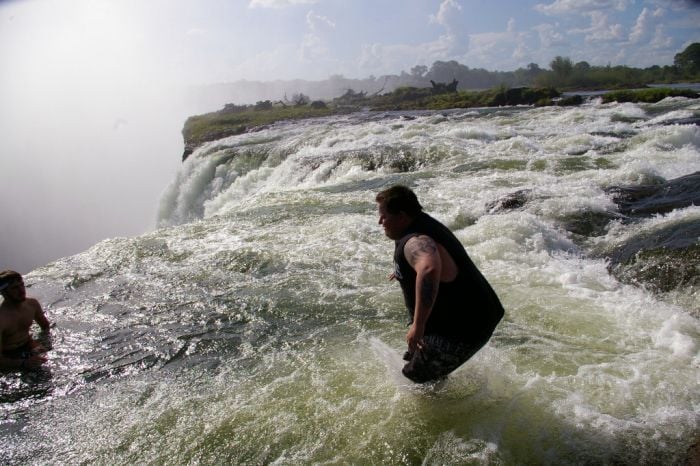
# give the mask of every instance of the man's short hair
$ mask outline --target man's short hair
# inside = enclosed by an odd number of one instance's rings
[[[11,270],[6,270],[0,273],[0,292],[17,281],[22,280],[22,276],[18,272]]]
[[[403,211],[410,217],[415,218],[421,213],[423,209],[414,192],[408,187],[401,185],[396,185],[378,193],[376,197],[376,202],[383,204],[388,212],[392,214],[398,214]]]

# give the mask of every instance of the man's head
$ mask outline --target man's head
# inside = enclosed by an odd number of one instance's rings
[[[5,299],[15,302],[22,302],[26,297],[26,293],[22,276],[17,271],[7,270],[0,273],[0,292]]]
[[[391,239],[400,239],[406,229],[422,211],[422,207],[419,202],[415,194],[410,188],[401,185],[397,185],[384,190],[377,194],[376,201],[378,203],[379,219],[379,224],[383,226],[386,235]]]

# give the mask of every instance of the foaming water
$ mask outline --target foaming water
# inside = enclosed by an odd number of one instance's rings
[[[54,464],[194,463],[489,464],[673,464],[681,462],[698,433],[699,297],[688,288],[661,295],[614,279],[599,251],[612,250],[642,229],[650,231],[697,218],[699,208],[692,206],[630,224],[615,218],[599,234],[585,238],[566,229],[572,215],[616,213],[605,187],[683,175],[700,170],[697,126],[659,124],[697,110],[693,101],[678,99],[655,106],[589,104],[578,108],[488,109],[465,112],[360,114],[276,125],[262,131],[212,142],[191,155],[162,199],[159,230],[140,237],[109,239],[82,253],[36,270],[27,277],[31,295],[38,297],[56,325],[47,370],[30,379],[3,374],[3,462]],[[443,383],[415,386],[400,376],[406,317],[398,287],[387,280],[393,247],[377,227],[374,193],[398,181],[413,186],[427,211],[451,227],[500,296],[507,314],[488,345]],[[517,201],[508,209],[497,202],[509,196]]]

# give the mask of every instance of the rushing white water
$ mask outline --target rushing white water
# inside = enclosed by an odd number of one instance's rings
[[[268,464],[330,463],[335,464],[670,464],[682,462],[698,435],[700,356],[699,291],[691,287],[660,295],[614,279],[601,255],[635,234],[678,222],[700,222],[700,206],[691,206],[634,223],[613,221],[601,235],[582,238],[564,229],[566,220],[583,212],[615,212],[616,206],[603,188],[678,177],[700,170],[699,126],[667,124],[700,113],[697,100],[669,99],[653,105],[591,103],[575,108],[513,108],[442,112],[359,114],[275,125],[264,130],[209,143],[191,155],[162,199],[159,230],[141,237],[109,239],[81,254],[49,264],[26,277],[32,295],[39,298],[56,327],[46,372],[29,376],[3,375],[2,463],[75,464]],[[488,346],[439,386],[414,386],[398,374],[405,330],[405,313],[397,285],[388,281],[393,245],[378,228],[373,194],[396,182],[412,185],[427,211],[451,227],[501,298],[507,313]],[[527,191],[527,202],[511,210],[494,207],[504,196]]]

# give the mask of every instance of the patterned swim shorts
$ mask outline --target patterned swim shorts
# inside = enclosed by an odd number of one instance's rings
[[[408,361],[402,369],[404,376],[417,383],[421,383],[442,379],[469,359],[488,342],[490,336],[473,342],[453,339],[438,335],[425,335],[422,340],[424,346],[413,353],[407,352],[404,356],[404,360]]]

